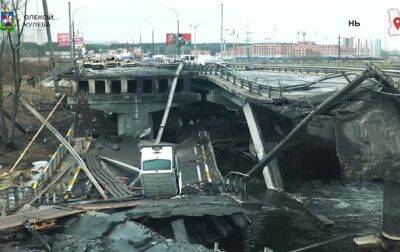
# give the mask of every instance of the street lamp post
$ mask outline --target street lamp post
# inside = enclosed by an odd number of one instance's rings
[[[170,7],[165,7],[171,10],[176,14],[177,20],[177,37],[176,35],[177,41],[177,46],[176,44],[177,50],[176,48],[178,58],[180,58],[180,53],[179,38],[179,15],[178,13],[174,8]]]
[[[71,40],[72,44],[72,61],[75,66],[75,30],[74,32],[75,16],[76,12],[81,9],[85,7],[79,7],[75,9],[72,15],[72,20],[71,18],[72,22],[71,29],[72,34],[70,35],[72,42]]]
[[[68,6],[69,22],[69,40],[70,44],[69,42],[70,52],[70,63],[73,64],[73,55],[72,38],[72,26],[71,9],[71,2],[68,2]]]
[[[152,54],[154,57],[155,52],[154,39],[154,27],[152,23],[146,20],[147,24],[148,22],[152,28]]]
[[[194,56],[198,57],[198,54],[196,46],[196,30],[198,26],[202,24],[203,23],[195,23],[189,26],[192,27],[193,27],[193,33],[194,37],[193,41],[194,49],[196,55]]]
[[[223,16],[224,11],[223,10],[223,3],[221,3],[221,35],[220,33],[221,38],[219,39],[221,39],[220,44],[220,55],[222,61],[223,59],[223,50],[224,38],[224,34],[223,30],[224,32]]]
[[[77,11],[83,8],[84,7],[80,7],[76,9],[75,9],[72,15],[72,36],[70,33],[70,37],[72,37],[72,61],[74,70],[74,74],[77,74],[77,71],[78,69],[76,65],[75,54],[75,22],[75,15]]]
[[[75,65],[75,24],[73,19],[72,21],[72,41],[73,51],[73,55],[74,67]]]
[[[230,25],[227,25],[231,28],[225,29],[225,31],[230,33],[228,33],[232,38],[232,47],[233,53],[234,55],[235,53],[235,39],[236,31],[235,27],[234,27]],[[224,45],[223,48],[225,52],[226,50],[226,38],[224,41]],[[231,57],[232,55],[232,54],[230,55]]]

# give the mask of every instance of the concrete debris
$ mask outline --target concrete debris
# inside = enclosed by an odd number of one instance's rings
[[[64,234],[69,235],[74,238],[79,239],[89,240],[97,238],[101,238],[108,229],[113,220],[109,218],[108,219],[109,215],[107,214],[95,212],[88,212],[80,218],[71,220],[72,221],[67,222],[65,226],[66,230],[65,230]]]
[[[163,238],[149,229],[142,225],[132,221],[126,221],[124,222],[115,215],[96,212],[89,212],[82,216],[67,222],[63,231],[54,235],[51,241],[52,247],[52,251],[99,251],[185,251],[212,251],[200,245],[183,244],[175,242],[167,241]]]
[[[237,203],[228,196],[219,195],[221,196],[193,196],[177,199],[170,199],[154,201],[149,201],[140,205],[133,209],[126,212],[126,215],[130,218],[134,219],[141,218],[146,216],[154,218],[163,218],[177,216],[202,216],[206,215],[221,216],[228,216],[237,213],[251,214],[252,211],[239,206]]]
[[[370,66],[354,78],[348,77],[354,74],[343,73],[327,76],[304,84],[290,85],[279,80],[272,87],[244,79],[224,68],[193,69],[181,62],[178,70],[141,67],[129,69],[118,68],[66,73],[59,85],[73,88],[67,103],[76,108],[76,120],[65,137],[47,119],[21,97],[20,101],[43,125],[10,171],[16,167],[44,126],[62,143],[49,160],[33,162],[31,172],[37,173],[32,181],[25,182],[33,191],[26,201],[17,190],[4,200],[9,204],[22,201],[24,206],[16,214],[0,217],[0,231],[12,233],[25,227],[34,238],[29,245],[24,233],[15,242],[22,249],[43,249],[50,251],[210,251],[205,246],[214,247],[214,251],[234,234],[238,234],[250,221],[249,216],[263,207],[260,201],[248,195],[247,186],[251,176],[263,168],[267,189],[274,189],[291,201],[299,203],[306,213],[325,225],[334,225],[333,221],[323,215],[315,213],[297,197],[284,192],[279,162],[283,153],[294,146],[294,142],[310,136],[334,146],[340,164],[345,167],[352,166],[352,170],[341,170],[344,176],[380,178],[382,173],[396,162],[400,162],[398,149],[400,116],[397,106],[393,101],[379,96],[383,91],[400,92],[400,86],[377,67]],[[212,103],[232,112],[232,120],[248,126],[240,141],[232,139],[244,153],[253,152],[259,161],[246,174],[228,167],[224,178],[218,167],[210,135],[205,129],[219,126],[218,113],[204,116],[199,108],[206,103]],[[353,243],[359,248],[381,246],[382,238],[374,236],[354,238]],[[318,247],[346,238],[342,236],[295,250],[300,251]],[[339,88],[325,81],[338,77],[348,81]],[[397,237],[400,231],[391,225],[396,221],[386,221],[386,228]],[[203,103],[191,111],[183,109],[185,104]],[[91,113],[93,109],[108,115],[96,118]],[[39,85],[52,86],[54,81],[46,79]],[[264,143],[264,134],[276,143]],[[201,124],[203,119],[213,122],[213,126]],[[155,124],[159,133],[154,141],[153,136]],[[168,135],[167,131],[177,132],[180,136]],[[103,125],[102,119],[110,123],[110,128]],[[192,241],[204,245],[193,245]],[[393,196],[393,204],[397,202]]]
[[[32,171],[40,172],[48,163],[49,162],[44,160],[42,161],[37,161],[32,163]]]

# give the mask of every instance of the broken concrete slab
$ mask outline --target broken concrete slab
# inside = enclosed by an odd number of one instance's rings
[[[113,220],[109,214],[102,213],[96,212],[89,212],[79,218],[72,220],[66,224],[66,229],[64,233],[73,237],[72,238],[89,240],[93,239],[100,238],[109,230],[110,226],[113,222]]]
[[[133,251],[198,251],[212,251],[200,245],[185,244],[173,242],[168,242],[162,237],[141,224],[131,221],[124,221],[119,218],[123,215],[101,213],[97,212],[89,212],[84,215],[71,221],[72,222],[66,224],[65,229],[62,233],[58,233],[52,236],[52,251]]]
[[[251,214],[252,211],[243,207],[239,206],[239,204],[227,195],[221,195],[217,196],[193,196],[178,198],[174,198],[163,200],[150,200],[143,203],[135,208],[125,212],[127,217],[134,219],[145,217],[159,218],[163,218],[177,216],[196,216],[211,215],[218,216],[231,215],[237,213]]]

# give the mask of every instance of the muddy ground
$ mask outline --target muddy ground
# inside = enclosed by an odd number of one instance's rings
[[[20,164],[11,177],[3,178],[0,185],[0,189],[7,187],[11,184],[14,185],[24,180],[20,172],[32,168],[32,162],[43,160],[48,160],[59,144],[59,141],[45,128],[36,140]],[[14,140],[17,150],[9,152],[0,152],[0,173],[7,172],[13,165],[29,142],[40,127],[41,123],[35,116],[20,104],[18,108],[17,122],[27,129],[28,133],[23,132],[17,128]],[[38,111],[45,119],[57,102],[53,90],[49,88],[38,86],[33,87],[28,85],[24,80],[21,87],[21,96]],[[73,111],[69,109],[65,99],[64,103],[59,107],[50,120],[50,122],[61,134],[65,135],[70,126],[75,119]],[[4,103],[5,111],[11,115],[13,106],[12,101],[12,96],[13,85],[4,85],[4,94],[5,98]],[[10,126],[10,121],[6,118],[6,124]]]

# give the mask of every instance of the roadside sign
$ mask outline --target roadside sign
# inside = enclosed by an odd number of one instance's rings
[[[60,47],[69,47],[70,45],[69,37],[69,33],[58,33],[57,36],[57,46]]]
[[[167,33],[166,36],[166,42],[167,46],[177,46],[181,47],[187,45],[189,45],[191,42],[191,34],[189,33],[180,33],[179,35],[179,39],[177,39],[177,34],[175,33]]]

